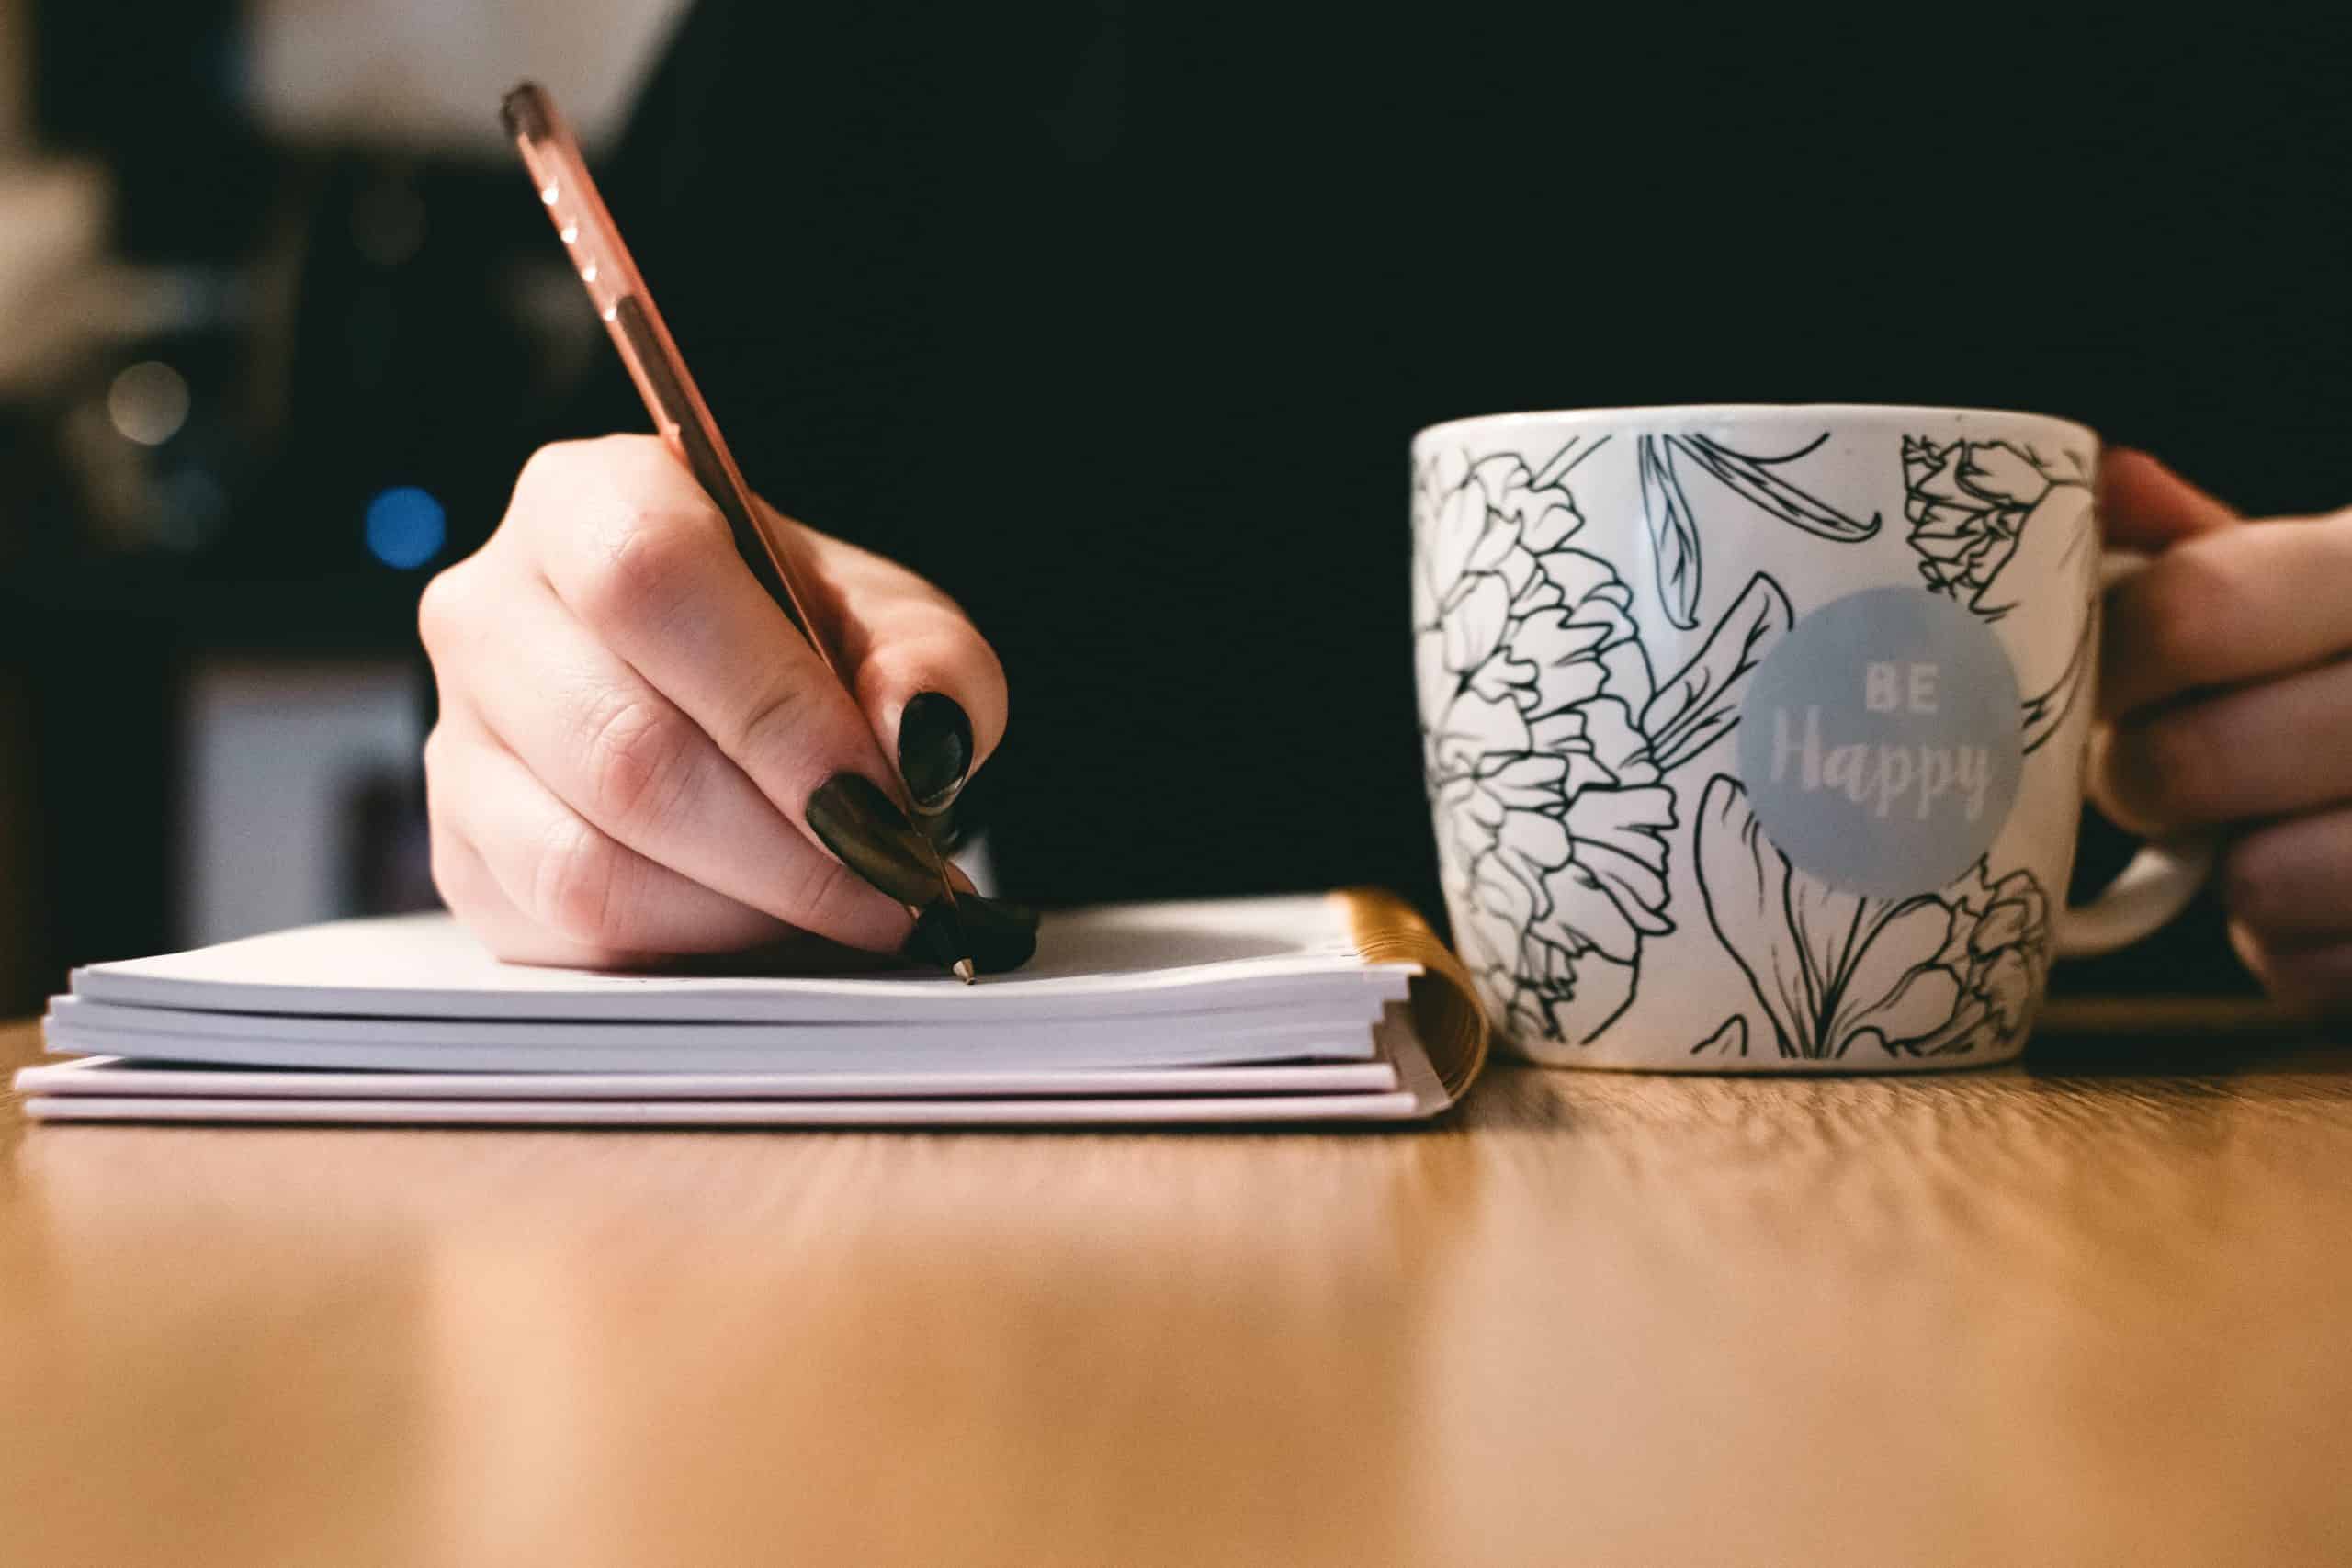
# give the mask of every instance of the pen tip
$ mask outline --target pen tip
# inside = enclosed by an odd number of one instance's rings
[[[967,985],[975,984],[976,973],[972,962],[967,958],[962,958],[956,961],[952,967],[952,971],[960,981]]]

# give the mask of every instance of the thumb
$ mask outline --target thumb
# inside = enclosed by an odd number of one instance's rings
[[[842,658],[842,675],[905,785],[907,801],[922,816],[944,813],[1005,732],[1009,702],[1003,670],[993,649],[956,603],[926,581],[894,562],[803,525],[797,530],[813,618],[820,620]]]
[[[2108,451],[2101,468],[2102,513],[2107,545],[2152,554],[2185,538],[2234,525],[2240,519],[2233,508],[2179,477],[2153,456],[2134,449],[2118,448]]]

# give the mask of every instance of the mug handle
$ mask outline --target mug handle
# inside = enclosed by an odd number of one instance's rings
[[[2187,907],[2210,875],[2216,855],[2213,839],[2201,836],[2144,845],[2115,880],[2087,905],[2064,908],[2053,924],[2054,947],[2059,957],[2079,957],[2103,954],[2142,940],[2173,919]],[[2152,557],[2112,549],[2102,554],[2100,564],[2101,597],[2125,579],[2146,568]]]
[[[2108,953],[2142,940],[2175,918],[2187,907],[2207,878],[2214,861],[2214,846],[2209,839],[2196,839],[2144,845],[2119,876],[2089,904],[2064,908],[2053,924],[2055,951],[2060,957],[2084,957]]]

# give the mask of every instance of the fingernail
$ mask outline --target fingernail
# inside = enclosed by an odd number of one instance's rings
[[[967,715],[955,700],[935,692],[922,692],[909,700],[903,708],[898,739],[898,759],[900,773],[918,810],[929,813],[942,808],[952,801],[967,777],[974,757],[973,733]]]
[[[940,872],[924,840],[882,788],[862,775],[844,772],[830,778],[809,795],[805,810],[808,824],[822,844],[865,881],[901,903],[923,907],[941,895]]]

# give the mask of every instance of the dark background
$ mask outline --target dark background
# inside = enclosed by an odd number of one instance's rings
[[[1404,443],[1420,423],[1504,408],[1730,400],[1880,400],[2028,407],[2079,417],[2256,513],[2314,511],[2352,500],[2345,29],[1951,16],[1898,27],[1555,7],[1545,19],[1428,7],[1374,18],[1056,2],[1016,12],[770,4],[699,6],[602,164],[614,206],[753,480],[786,509],[919,565],[964,600],[1005,656],[1016,701],[1014,738],[975,790],[1011,891],[1047,901],[1385,881],[1435,907],[1411,716],[1405,589]],[[228,4],[32,4],[32,156],[82,155],[112,175],[111,259],[183,280],[184,307],[166,329],[99,338],[7,400],[0,452],[0,684],[14,700],[16,918],[32,961],[9,979],[20,1007],[71,963],[175,942],[186,672],[228,654],[273,661],[411,658],[415,592],[493,525],[520,455],[547,434],[640,427],[516,175],[494,144],[445,151],[272,133],[246,80],[255,19]],[[355,788],[343,908],[397,907],[420,898],[413,776]],[[186,426],[157,448],[91,454],[66,434],[123,365],[163,356],[192,388]],[[2211,902],[2162,942],[2067,973],[2071,987],[2241,989]],[[371,556],[363,519],[390,486],[434,496],[447,536],[413,568]],[[134,524],[95,516],[86,468],[119,460],[145,478]],[[2110,873],[2129,846],[2095,833],[2083,877]]]

